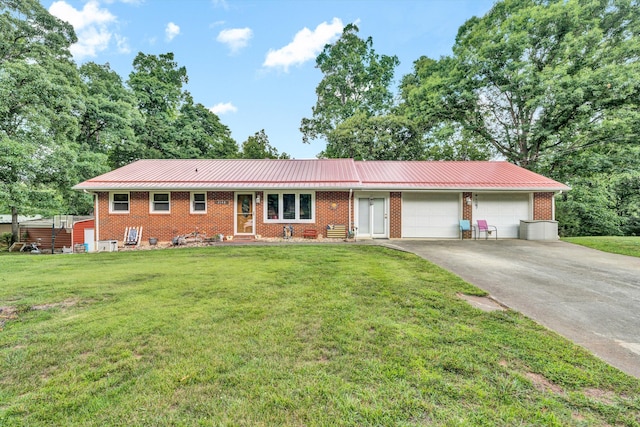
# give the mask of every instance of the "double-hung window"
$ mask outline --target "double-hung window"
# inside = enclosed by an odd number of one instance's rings
[[[265,216],[265,222],[313,222],[314,218],[314,204],[315,194],[311,192],[280,192],[278,193],[266,193]]]
[[[109,207],[110,213],[129,213],[130,201],[130,193],[110,193],[110,202]]]
[[[191,192],[191,213],[201,214],[205,214],[207,210],[206,192]]]
[[[170,193],[150,193],[150,211],[154,213],[170,213]]]

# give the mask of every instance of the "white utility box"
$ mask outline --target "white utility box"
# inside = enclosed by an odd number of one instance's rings
[[[100,252],[114,252],[118,250],[118,241],[116,240],[101,240],[103,241],[98,241],[97,251]]]

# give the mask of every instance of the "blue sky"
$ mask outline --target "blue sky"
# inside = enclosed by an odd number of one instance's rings
[[[485,15],[495,0],[381,0],[373,1],[355,0],[333,1],[298,0],[95,0],[87,1],[65,0],[40,0],[52,14],[74,25],[79,41],[71,49],[77,64],[92,61],[102,64],[108,63],[126,82],[136,53],[157,54],[173,52],[179,65],[187,68],[189,82],[185,87],[198,102],[215,112],[232,131],[232,136],[239,144],[263,128],[268,135],[271,145],[295,158],[313,158],[325,148],[322,140],[303,145],[299,128],[302,117],[309,117],[316,100],[315,90],[323,75],[315,67],[315,58],[325,44],[337,40],[345,24],[356,23],[360,29],[360,38],[372,37],[374,48],[378,54],[397,55],[401,65],[396,69],[394,91],[401,78],[412,70],[413,62],[423,55],[436,58],[450,53],[458,29],[468,18]]]

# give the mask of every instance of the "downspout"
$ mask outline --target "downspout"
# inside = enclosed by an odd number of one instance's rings
[[[348,205],[349,209],[348,228],[348,235],[353,231],[352,224],[352,195],[353,191],[351,188],[349,191],[349,201]]]
[[[99,238],[99,211],[98,194],[96,193],[92,193],[94,197],[94,227],[95,231],[94,242],[94,249],[97,250],[98,246],[97,247],[97,243],[100,239]]]
[[[564,192],[562,191],[558,191],[556,194],[555,192],[552,198],[552,216],[551,220],[554,221],[555,221],[555,217],[556,207],[555,199],[556,195],[562,194]]]

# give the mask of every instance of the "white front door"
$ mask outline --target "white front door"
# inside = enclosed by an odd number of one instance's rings
[[[386,202],[385,198],[372,197],[368,198],[358,198],[358,237],[387,238],[387,225]]]

